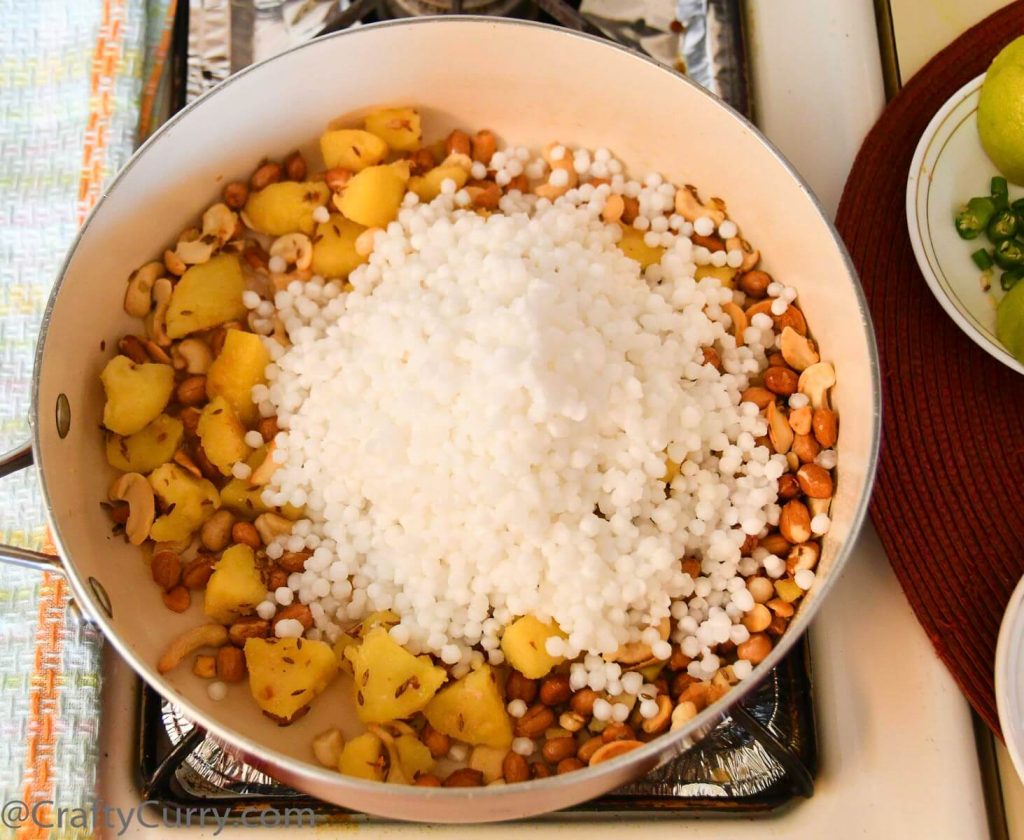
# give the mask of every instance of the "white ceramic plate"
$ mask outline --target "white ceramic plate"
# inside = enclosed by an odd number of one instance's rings
[[[1007,749],[1019,776],[1024,780],[1024,609],[1024,577],[1014,590],[1003,618],[997,644],[995,664],[995,691],[999,718]]]
[[[991,176],[1000,174],[985,153],[978,137],[975,117],[983,74],[956,91],[929,123],[916,149],[908,178],[906,208],[909,234],[918,264],[933,294],[948,314],[973,341],[1004,364],[1023,374],[1024,368],[996,339],[996,304],[1003,294],[999,286],[1000,269],[994,269],[990,293],[983,290],[980,271],[971,260],[970,253],[989,244],[984,236],[968,241],[959,238],[953,223],[956,212],[970,197],[989,194]],[[1011,187],[1011,201],[1019,197],[1020,191]]]

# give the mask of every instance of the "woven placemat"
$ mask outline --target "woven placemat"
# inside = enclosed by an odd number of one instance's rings
[[[999,732],[993,681],[994,652],[1002,614],[1024,565],[1024,378],[997,362],[963,334],[931,295],[913,257],[905,215],[906,182],[914,149],[931,118],[957,89],[982,72],[1005,44],[1024,33],[1024,2],[1015,2],[975,26],[934,58],[897,94],[864,142],[847,182],[836,221],[849,249],[868,296],[879,343],[883,386],[883,447],[871,514],[893,567],[920,622],[973,707],[992,729]]]
[[[70,240],[107,182],[126,161],[156,113],[175,0],[0,0],[0,241],[0,451],[27,440],[33,356],[42,311]],[[0,566],[0,796],[3,801],[46,802],[69,809],[88,807],[95,798],[102,635],[92,626],[67,619],[68,587],[61,577]],[[45,515],[34,471],[28,470],[0,481],[0,541],[41,549],[46,547]],[[72,827],[48,830],[30,823],[0,826],[0,838],[74,837],[92,834]]]

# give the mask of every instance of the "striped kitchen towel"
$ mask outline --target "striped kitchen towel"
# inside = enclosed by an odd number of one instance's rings
[[[43,308],[68,244],[112,175],[126,162],[137,142],[154,124],[176,0],[0,0],[0,449],[6,450],[27,437],[33,350]],[[94,628],[65,619],[68,593],[62,578],[0,567],[0,795],[3,801],[52,802],[69,808],[88,807],[95,795],[101,639]],[[0,541],[40,548],[47,544],[41,499],[31,471],[0,480]],[[20,828],[0,826],[0,838],[75,837],[86,833],[72,827],[46,830],[23,824]]]

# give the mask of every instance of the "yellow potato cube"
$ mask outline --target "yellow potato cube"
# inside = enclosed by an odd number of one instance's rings
[[[429,656],[414,656],[395,642],[384,627],[377,627],[368,633],[359,646],[349,646],[344,654],[352,663],[358,717],[365,723],[381,723],[410,717],[424,708],[447,678],[447,671],[433,664]]]
[[[450,178],[456,185],[456,189],[463,187],[468,180],[469,174],[463,167],[451,164],[434,167],[422,176],[410,178],[409,189],[417,194],[422,202],[428,202],[440,195],[443,181]]]
[[[282,725],[290,724],[299,712],[311,703],[327,687],[338,671],[338,663],[330,646],[325,642],[299,638],[251,638],[246,640],[244,650],[249,679],[250,690],[257,704],[264,713]]]
[[[198,435],[207,458],[225,476],[231,475],[232,465],[238,461],[243,460],[249,455],[250,449],[244,440],[246,430],[224,397],[218,396],[211,400],[202,410],[198,423]]]
[[[618,244],[618,246],[626,256],[640,263],[641,268],[645,269],[651,265],[659,263],[661,259],[665,249],[661,247],[650,247],[644,241],[644,232],[629,226],[622,225],[622,237]]]
[[[496,673],[489,665],[485,664],[437,693],[423,711],[432,728],[457,739],[472,744],[480,744],[507,749],[511,745],[513,733],[511,723],[498,685]]]
[[[244,208],[244,213],[255,230],[273,236],[280,236],[295,232],[312,234],[316,224],[313,218],[313,212],[317,207],[326,205],[330,195],[330,188],[324,182],[305,182],[283,181],[271,184],[259,191],[251,193]]]
[[[108,433],[106,441],[106,453],[108,462],[115,468],[123,472],[149,473],[158,466],[171,460],[180,445],[184,431],[182,421],[162,413],[142,430],[130,436],[124,436]]]
[[[505,629],[501,642],[501,648],[509,664],[529,679],[537,679],[546,675],[558,664],[563,661],[564,657],[553,657],[548,654],[546,648],[546,640],[553,636],[566,637],[554,622],[544,624],[534,617],[528,615],[519,618]]]
[[[263,487],[250,485],[247,480],[233,479],[221,488],[220,494],[221,504],[243,519],[250,520],[261,514],[273,510],[262,502],[262,495]]]
[[[325,278],[343,278],[369,258],[359,255],[355,247],[356,240],[366,228],[338,214],[332,214],[329,221],[319,224],[313,239],[313,251],[312,272]]]
[[[709,264],[698,266],[695,272],[695,279],[698,280],[708,276],[715,277],[721,281],[722,285],[731,288],[733,287],[733,281],[738,269],[727,266],[718,267]]]
[[[385,763],[384,752],[384,746],[380,738],[372,732],[366,732],[347,742],[339,759],[339,771],[344,774],[366,780],[383,782],[385,778],[384,767]]]
[[[261,578],[253,551],[249,546],[237,544],[226,549],[215,565],[204,592],[204,612],[212,619],[223,624],[231,624],[241,616],[252,614],[257,606],[266,597],[266,587]]]
[[[384,140],[370,132],[357,129],[336,129],[325,132],[320,139],[320,146],[326,167],[330,169],[340,167],[356,172],[383,161],[387,154],[388,148]]]
[[[433,769],[435,762],[428,748],[414,735],[406,733],[395,739],[395,744],[401,765],[408,779],[413,780],[420,774],[429,772]]]
[[[365,119],[365,128],[382,139],[390,149],[396,152],[410,152],[418,149],[422,141],[422,131],[420,114],[414,109],[408,107],[380,109],[371,113]]]
[[[169,365],[148,363],[136,364],[126,356],[117,355],[107,363],[100,376],[106,395],[103,418],[103,424],[111,431],[121,435],[132,435],[142,430],[162,413],[170,398],[174,387],[174,370]]]
[[[228,330],[221,350],[207,372],[206,388],[210,398],[223,397],[244,425],[251,426],[259,419],[257,408],[252,398],[252,389],[255,385],[265,383],[265,370],[271,359],[262,339],[256,334],[239,330]]]
[[[166,316],[166,332],[171,339],[180,338],[190,333],[220,325],[228,321],[243,319],[248,312],[242,301],[242,294],[245,290],[245,282],[238,256],[234,254],[219,254],[205,263],[190,267],[174,287]]]
[[[366,227],[384,227],[396,217],[405,193],[405,186],[408,179],[408,168],[389,165],[380,165],[367,168],[353,176],[335,202],[337,209],[348,219]]]
[[[150,531],[150,537],[156,542],[175,542],[187,539],[220,507],[220,500],[216,487],[208,480],[195,477],[176,464],[166,463],[156,468],[148,477],[150,484],[159,500],[168,511],[156,519]]]

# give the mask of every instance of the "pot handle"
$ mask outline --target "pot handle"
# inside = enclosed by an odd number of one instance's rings
[[[59,557],[15,546],[0,544],[0,563],[8,564],[40,571],[64,574],[64,569]],[[33,464],[33,454],[30,442],[26,442],[0,455],[0,478],[25,468]]]

